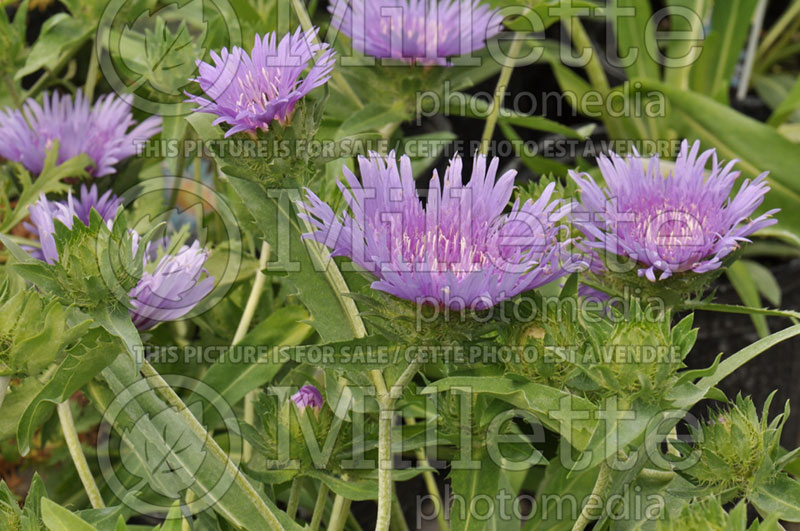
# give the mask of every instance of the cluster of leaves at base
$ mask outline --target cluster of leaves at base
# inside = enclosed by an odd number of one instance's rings
[[[765,403],[760,420],[753,401],[748,397],[737,396],[735,403],[727,410],[709,410],[707,420],[698,427],[690,427],[692,440],[698,441],[694,447],[684,442],[676,442],[675,446],[685,458],[697,452],[699,456],[697,463],[685,470],[684,475],[706,493],[722,495],[727,498],[733,498],[750,495],[760,482],[768,482],[781,471],[780,463],[784,462],[779,443],[783,425],[788,415],[788,401],[783,413],[768,423],[767,416],[774,392]]]
[[[215,155],[220,162],[222,171],[230,175],[251,181],[259,182],[268,187],[301,185],[305,184],[309,176],[315,175],[322,158],[313,156],[313,152],[309,147],[319,128],[324,107],[324,100],[314,103],[303,100],[298,103],[289,123],[283,125],[276,121],[272,122],[267,131],[257,130],[255,137],[245,133],[238,133],[225,140],[217,147]],[[255,145],[255,150],[248,151],[247,146]]]

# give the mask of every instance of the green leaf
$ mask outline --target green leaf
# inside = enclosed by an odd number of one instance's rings
[[[203,377],[203,381],[217,392],[217,397],[231,405],[237,404],[248,392],[271,381],[284,364],[273,358],[275,352],[270,347],[263,355],[253,362],[246,363],[229,357],[228,352],[213,364]],[[288,347],[300,344],[311,333],[311,328],[303,322],[308,318],[308,313],[304,308],[297,306],[287,306],[277,310],[251,330],[240,343],[239,346],[278,347]],[[216,401],[206,405],[205,415],[210,415],[214,409]]]
[[[454,466],[449,475],[453,492],[462,503],[455,503],[450,513],[450,526],[453,531],[481,531],[490,527],[487,519],[480,516],[490,514],[497,516],[500,511],[495,507],[487,506],[487,504],[495,504],[502,498],[498,498],[501,470],[489,454],[482,450],[483,454],[479,459],[479,464],[473,470]],[[478,503],[479,499],[486,501]]]
[[[596,409],[592,403],[585,399],[555,388],[540,384],[501,377],[469,376],[458,376],[440,379],[422,390],[423,394],[446,391],[455,388],[464,388],[473,393],[484,393],[501,399],[519,408],[533,413],[546,427],[561,434],[577,449],[581,451],[586,448],[595,429],[596,421],[592,419],[590,413]],[[571,429],[561,433],[563,426],[561,413],[585,411],[586,420],[579,419],[571,422]]]
[[[375,500],[378,494],[377,481],[373,480],[365,480],[361,479],[357,480],[351,479],[346,480],[332,475],[321,470],[312,469],[302,475],[319,480],[326,484],[334,493],[342,496],[348,499],[356,501]]]
[[[757,285],[748,270],[743,260],[733,263],[726,271],[727,276],[739,296],[746,306],[759,307],[762,305]],[[759,336],[763,338],[769,335],[769,327],[765,316],[758,314],[751,314],[750,316],[753,323]]]
[[[52,501],[48,499],[42,499],[42,518],[46,526],[49,531],[97,531],[97,529],[76,515]]]
[[[782,298],[781,289],[775,276],[769,269],[757,262],[750,260],[742,260],[749,274],[753,280],[760,294],[771,304],[776,307],[780,307]]]
[[[300,299],[313,316],[311,324],[326,342],[347,340],[365,333],[353,300],[347,297],[347,287],[334,261],[328,257],[328,252],[315,242],[301,240],[301,234],[311,231],[311,227],[297,217],[292,203],[301,197],[292,195],[291,190],[273,190],[275,197],[271,197],[263,185],[235,177],[229,177],[230,182],[254,218],[266,241],[271,245],[276,261],[270,264],[271,269],[284,270],[289,273],[283,280],[295,289]]]
[[[205,457],[192,479],[191,488],[198,496],[211,495],[215,500],[213,509],[238,527],[246,529],[300,529],[286,514],[277,509],[272,501],[259,495],[243,474],[234,468],[234,464],[225,452],[192,415],[187,406],[181,402],[174,407],[164,402],[147,381],[133,369],[131,360],[125,356],[120,356],[102,373],[112,393],[111,397],[101,394],[95,396],[98,408],[103,411],[107,410],[114,395],[131,399],[126,404],[121,416],[117,416],[116,430],[131,428],[133,422],[139,429],[129,430],[129,434],[158,448],[169,448],[162,435],[168,425],[170,430],[179,431],[183,442],[184,451],[170,452],[168,457],[176,466],[175,470],[191,469],[200,456],[196,452],[204,453]],[[148,459],[143,444],[134,444],[131,449],[139,458],[141,463],[147,463]],[[170,393],[172,389],[164,389],[161,393]],[[164,488],[169,489],[168,485],[160,484]],[[221,483],[221,478],[229,478]]]
[[[780,474],[768,481],[757,485],[747,499],[758,509],[763,518],[771,515],[777,515],[779,519],[791,522],[800,522],[800,483],[783,473]]]
[[[59,13],[47,19],[43,25],[39,36],[32,48],[28,56],[24,67],[17,71],[14,78],[18,80],[43,68],[54,68],[62,58],[76,50],[94,33],[94,28],[84,22],[65,13]]]
[[[612,4],[612,9],[618,12],[612,20],[616,21],[616,35],[620,58],[627,58],[631,64],[625,67],[629,79],[661,79],[659,67],[650,51],[658,50],[655,35],[655,29],[652,25],[652,12],[649,3],[632,0],[618,0]]]
[[[25,455],[29,452],[34,432],[51,414],[56,405],[63,402],[97,375],[121,353],[121,347],[116,341],[112,341],[105,332],[96,328],[86,333],[80,342],[67,350],[66,356],[58,366],[50,379],[28,405],[19,421],[17,432],[17,442],[20,454]]]
[[[748,31],[758,0],[728,0],[723,2],[714,2],[711,24],[711,32],[706,38],[703,51],[692,71],[692,89],[713,98],[719,102],[727,103],[731,79],[749,33]]]
[[[411,118],[405,111],[402,102],[396,102],[392,105],[388,105],[384,103],[375,102],[368,104],[363,108],[353,114],[346,120],[342,123],[336,133],[335,139],[338,140],[359,133],[370,131],[379,131],[388,124],[405,122]]]

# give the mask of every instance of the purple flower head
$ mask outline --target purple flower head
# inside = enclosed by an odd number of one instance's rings
[[[316,28],[304,33],[299,27],[294,34],[287,34],[278,43],[276,33],[267,33],[263,38],[256,35],[253,49],[250,55],[240,48],[234,46],[230,52],[224,47],[220,55],[212,51],[211,55],[215,65],[197,61],[200,76],[192,80],[198,82],[207,97],[189,95],[189,100],[201,106],[194,110],[218,115],[213,124],[227,123],[232,126],[226,133],[226,137],[241,131],[267,130],[274,119],[283,124],[289,120],[298,101],[314,89],[326,83],[334,66],[336,56],[327,44],[315,44]],[[301,79],[302,73],[307,69],[307,74]]]
[[[76,198],[71,191],[65,201],[50,201],[42,194],[39,201],[28,207],[30,214],[31,223],[23,223],[26,229],[38,236],[42,248],[27,248],[33,257],[52,264],[59,260],[54,237],[55,230],[54,221],[58,220],[71,230],[76,216],[84,225],[89,226],[89,216],[92,209],[96,210],[106,222],[111,223],[122,201],[109,190],[99,197],[96,184],[87,189],[86,185],[81,185],[80,196]]]
[[[351,38],[353,47],[364,54],[381,59],[393,59],[426,65],[449,65],[448,58],[469,53],[483,48],[486,41],[499,33],[502,28],[503,16],[478,0],[331,0],[329,7],[334,28]]]
[[[344,171],[349,189],[340,182],[339,187],[350,209],[340,217],[312,192],[307,190],[308,203],[299,205],[306,212],[301,214],[317,230],[304,236],[330,247],[334,256],[346,256],[379,278],[371,287],[410,301],[458,309],[485,309],[525,291],[546,284],[568,273],[560,261],[570,241],[558,242],[558,222],[569,210],[559,201],[550,201],[556,184],[551,183],[537,201],[515,202],[508,213],[503,213],[514,190],[515,171],[508,171],[495,182],[499,161],[495,158],[488,167],[484,155],[475,158],[471,179],[465,187],[462,183],[462,160],[455,157],[445,173],[443,188],[436,171],[431,179],[425,207],[417,195],[410,160],[406,155],[401,158],[399,168],[393,152],[386,158],[374,153],[369,158],[359,157],[361,182],[345,166]]]
[[[43,93],[43,105],[31,98],[26,101],[22,111],[8,108],[0,112],[0,156],[21,163],[33,174],[39,174],[43,170],[46,151],[57,139],[59,143],[58,164],[83,153],[91,157],[95,165],[90,171],[96,178],[116,172],[114,165],[120,161],[136,154],[138,145],[161,131],[161,117],[150,117],[129,131],[136,123],[127,102],[113,95],[101,96],[93,107],[85,96],[79,91],[76,96]]]
[[[612,153],[610,158],[600,156],[598,163],[605,182],[605,187],[598,186],[590,175],[571,172],[571,177],[581,189],[581,211],[573,213],[572,221],[586,236],[586,245],[597,250],[628,257],[639,262],[638,274],[651,280],[665,279],[676,273],[689,271],[704,273],[720,267],[722,259],[739,247],[740,243],[749,241],[746,237],[777,221],[769,217],[778,211],[772,210],[754,219],[749,218],[761,204],[769,188],[766,182],[766,172],[752,181],[745,180],[734,197],[729,197],[740,172],[733,170],[736,160],[721,166],[713,149],[700,153],[700,144],[696,141],[692,147],[684,140],[673,170],[665,178],[661,171],[658,157],[652,157],[646,170],[638,156],[625,159]],[[710,159],[713,164],[706,176],[705,168]]]
[[[138,330],[147,330],[164,321],[176,320],[184,316],[212,291],[215,279],[208,275],[204,266],[209,254],[207,250],[200,248],[199,242],[195,241],[191,246],[183,246],[176,254],[164,256],[158,263],[152,273],[145,272],[139,282],[129,293],[131,306],[129,313]],[[146,265],[149,261],[149,253],[145,253]]]
[[[308,407],[312,407],[318,411],[321,411],[324,400],[322,394],[314,385],[306,384],[300,388],[298,392],[292,395],[291,399],[294,401],[298,408],[302,410]]]

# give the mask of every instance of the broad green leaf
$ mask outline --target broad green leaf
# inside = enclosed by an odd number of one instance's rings
[[[227,353],[213,364],[203,377],[203,381],[217,392],[217,397],[231,405],[238,403],[248,392],[270,382],[284,364],[274,358],[276,353],[272,348],[268,348],[260,357],[253,362],[246,363],[230,357]],[[277,310],[251,330],[239,344],[240,347],[255,346],[261,347],[288,347],[300,344],[313,330],[303,322],[308,318],[308,313],[304,308],[297,306],[287,306]],[[206,406],[206,415],[210,415],[216,403],[212,402]]]
[[[748,272],[752,278],[760,294],[771,304],[775,307],[780,307],[782,295],[780,286],[774,274],[769,269],[757,262],[750,260],[742,260]]]
[[[423,394],[446,391],[455,388],[467,389],[473,393],[484,393],[501,399],[521,409],[531,412],[547,427],[554,431],[561,433],[563,417],[570,412],[585,412],[586,419],[572,420],[571,429],[562,434],[575,448],[582,451],[586,448],[595,429],[596,422],[590,415],[596,408],[592,403],[585,399],[555,388],[540,384],[501,377],[457,376],[442,379],[434,382],[423,390]]]
[[[782,472],[768,481],[757,485],[749,496],[749,500],[758,510],[763,518],[773,514],[778,516],[780,520],[792,522],[800,522],[800,483]]]
[[[726,271],[726,275],[744,304],[753,307],[761,307],[761,298],[756,284],[745,263],[741,260],[733,263]],[[758,314],[751,314],[751,319],[760,337],[766,337],[769,333],[769,327],[765,316]]]
[[[236,526],[246,529],[300,529],[285,514],[277,509],[272,501],[260,495],[241,472],[237,470],[230,458],[200,424],[184,403],[169,405],[151,388],[149,382],[133,370],[132,361],[125,356],[120,356],[102,373],[113,395],[125,399],[125,409],[121,412],[140,429],[128,432],[160,448],[170,447],[163,438],[163,431],[167,425],[180,432],[186,446],[183,451],[171,452],[169,457],[176,466],[190,469],[199,457],[196,453],[202,451],[205,455],[201,465],[192,479],[191,488],[198,496],[211,495],[216,500],[212,508]],[[130,449],[138,455],[142,463],[148,462],[144,447],[140,445],[135,445]],[[111,404],[104,402],[97,405],[102,410],[106,410]],[[115,425],[115,430],[125,429],[125,425]],[[169,394],[171,390],[167,389],[160,392]],[[103,395],[95,395],[102,400]],[[179,400],[176,395],[171,400]]]
[[[728,0],[714,3],[711,25],[711,32],[706,38],[703,51],[696,65],[692,68],[692,89],[713,98],[719,102],[727,103],[731,79],[747,38],[752,16],[759,0]]]
[[[343,479],[332,475],[321,470],[312,469],[303,475],[320,480],[328,486],[334,493],[342,496],[348,499],[358,501],[373,500],[377,500],[378,490],[377,480],[365,480]]]
[[[546,469],[544,478],[537,489],[536,494],[537,509],[523,527],[524,531],[543,530],[571,530],[574,522],[572,516],[578,510],[571,507],[575,499],[579,504],[590,494],[598,474],[598,468],[588,468],[577,473],[568,471],[561,463],[561,459],[557,457],[552,459]],[[570,497],[565,497],[564,493],[569,493]]]
[[[786,121],[800,110],[800,78],[797,78],[791,90],[786,96],[786,97],[775,110],[766,123],[774,127],[778,127]]]
[[[374,102],[367,105],[363,108],[353,114],[339,126],[335,138],[337,140],[351,136],[357,133],[361,133],[369,131],[379,131],[386,126],[395,123],[401,123],[410,119],[403,106],[402,102],[397,102],[390,104],[379,102]]]
[[[62,58],[82,46],[94,32],[94,28],[86,25],[84,21],[64,13],[59,13],[46,20],[42,27],[39,37],[34,44],[23,68],[17,71],[14,77],[18,80],[43,68],[54,68]]]
[[[26,408],[19,422],[17,430],[17,442],[20,454],[25,455],[30,451],[32,439],[35,431],[51,414],[56,405],[65,401],[85,384],[96,376],[118,356],[122,350],[120,345],[100,329],[96,328],[86,333],[81,341],[66,351],[66,356],[58,366],[49,380]]]
[[[450,526],[453,531],[480,531],[491,528],[485,516],[496,515],[500,511],[493,505],[498,503],[499,486],[501,470],[488,453],[482,449],[483,454],[477,457],[476,468],[469,469],[457,467],[454,463],[449,475],[454,495],[460,496],[450,509]],[[477,499],[483,499],[482,503],[477,503]]]
[[[42,518],[44,523],[49,531],[97,531],[97,528],[89,524],[75,514],[52,501],[48,499],[42,499]]]

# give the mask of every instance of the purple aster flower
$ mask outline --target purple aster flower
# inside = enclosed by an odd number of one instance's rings
[[[298,408],[302,410],[308,407],[312,407],[318,411],[321,411],[324,400],[322,394],[314,385],[306,384],[300,388],[298,392],[292,395],[291,399],[294,401]]]
[[[760,205],[769,189],[765,173],[753,180],[745,180],[734,197],[729,197],[740,172],[733,170],[736,160],[721,166],[713,149],[700,153],[700,143],[696,141],[690,150],[688,142],[684,140],[673,170],[665,178],[661,171],[658,157],[652,157],[646,170],[639,156],[624,158],[612,153],[610,158],[600,156],[598,163],[605,182],[605,187],[599,187],[590,175],[571,172],[571,176],[581,189],[581,211],[573,214],[573,222],[587,237],[586,245],[595,249],[631,258],[639,262],[638,274],[656,282],[656,271],[660,271],[658,279],[665,279],[676,273],[689,271],[703,273],[719,268],[722,259],[748,240],[747,236],[777,221],[769,217],[778,211],[772,210],[754,219],[750,217]],[[705,168],[710,159],[713,164],[707,175]]]
[[[59,141],[58,164],[85,152],[93,159],[95,167],[88,172],[97,177],[115,173],[114,165],[120,161],[136,154],[138,145],[161,131],[161,117],[150,117],[129,131],[136,123],[127,102],[112,95],[101,96],[93,107],[79,90],[74,100],[70,95],[49,94],[45,92],[42,105],[32,98],[27,100],[23,106],[23,111],[7,108],[0,112],[0,156],[21,163],[33,174],[40,174],[43,168],[47,149],[51,147],[55,139]]]
[[[164,256],[158,263],[152,273],[145,272],[139,282],[129,293],[131,306],[129,313],[138,330],[147,330],[164,321],[177,320],[185,315],[213,290],[214,278],[208,275],[204,266],[209,254],[207,250],[200,248],[199,242],[195,241],[191,246],[183,246],[176,254]]]
[[[537,201],[515,202],[508,213],[504,213],[513,192],[516,172],[508,171],[495,182],[499,161],[495,158],[487,168],[485,156],[476,156],[469,184],[462,185],[462,160],[454,158],[445,173],[443,189],[437,172],[430,181],[426,207],[418,198],[409,157],[403,156],[398,167],[393,152],[386,158],[374,153],[369,158],[359,157],[362,183],[347,168],[343,168],[349,189],[338,183],[350,209],[340,217],[311,191],[307,191],[308,203],[299,205],[306,213],[299,214],[317,229],[304,236],[330,247],[334,256],[346,256],[379,278],[371,286],[406,300],[456,309],[485,309],[525,291],[541,286],[567,274],[567,269],[561,261],[569,241],[558,242],[558,222],[569,210],[559,201],[550,201],[556,184],[550,184]]]
[[[326,83],[334,66],[335,56],[328,44],[315,44],[316,28],[304,33],[299,27],[294,34],[287,34],[278,43],[276,33],[267,33],[263,38],[256,35],[253,49],[250,55],[240,48],[234,46],[230,52],[224,47],[220,55],[212,51],[213,65],[197,60],[200,76],[192,80],[198,82],[207,97],[189,95],[189,100],[201,106],[194,110],[218,115],[213,124],[226,123],[232,126],[226,133],[226,137],[241,131],[267,130],[274,119],[283,124],[289,120],[298,101],[314,89]],[[301,79],[302,73],[308,69],[307,74]]]
[[[109,190],[99,197],[96,184],[87,189],[86,185],[81,185],[80,196],[76,198],[70,190],[67,201],[50,201],[42,194],[39,201],[28,207],[30,214],[31,223],[23,223],[26,229],[37,236],[42,248],[27,248],[33,257],[53,264],[58,258],[54,237],[55,228],[54,221],[58,220],[71,230],[75,217],[85,225],[89,225],[90,210],[95,209],[109,224],[113,219],[122,201]]]
[[[499,33],[502,28],[503,16],[477,0],[331,0],[329,7],[334,27],[351,38],[353,47],[364,54],[381,59],[393,59],[426,65],[447,65],[449,57],[464,55],[484,47],[486,41]]]

